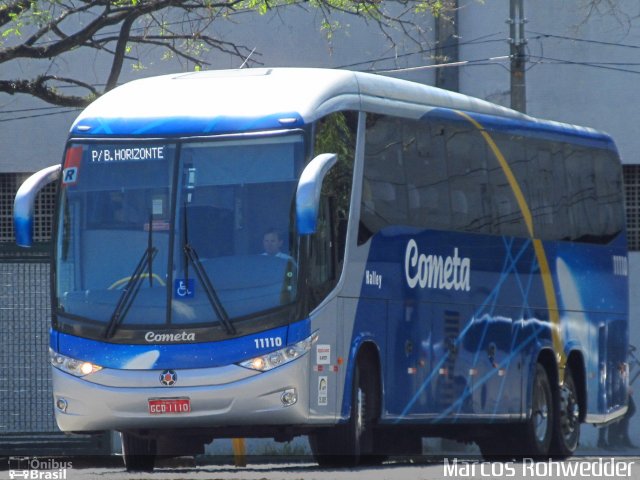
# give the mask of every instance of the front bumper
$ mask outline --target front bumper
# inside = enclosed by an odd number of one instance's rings
[[[305,355],[290,363],[264,373],[254,372],[234,365],[217,369],[177,370],[179,381],[173,386],[162,386],[159,381],[161,370],[147,370],[131,371],[106,369],[86,377],[76,377],[53,368],[53,398],[56,421],[61,431],[77,431],[192,428],[201,427],[208,428],[251,425],[260,426],[275,426],[302,425],[309,420],[309,388],[308,383],[309,355]],[[150,398],[190,398],[191,412],[185,413],[150,414],[148,403]],[[284,391],[294,389],[298,400],[292,405],[286,406],[282,399]],[[66,405],[65,412],[57,407],[60,402]]]

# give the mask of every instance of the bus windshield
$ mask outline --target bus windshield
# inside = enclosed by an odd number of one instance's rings
[[[229,335],[237,332],[233,322],[295,302],[298,264],[292,208],[298,177],[305,161],[302,135],[281,136],[236,140],[206,140],[170,143],[134,142],[70,144],[65,158],[57,241],[57,311],[60,316],[103,326],[105,338],[120,329],[157,328],[214,327]]]

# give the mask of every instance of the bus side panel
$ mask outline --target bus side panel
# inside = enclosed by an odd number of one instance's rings
[[[342,348],[341,342],[342,336],[340,331],[343,312],[340,300],[334,297],[311,315],[311,332],[318,332],[318,342],[312,347],[310,363],[311,367],[309,385],[309,410],[311,422],[330,423],[334,422],[339,409],[338,398],[342,398],[342,388],[344,380],[344,373],[338,370],[338,358],[341,354]]]
[[[550,344],[549,319],[538,267],[531,242],[527,240],[437,231],[418,231],[412,228],[393,227],[379,233],[359,249],[368,251],[368,259],[363,273],[361,295],[353,332],[345,332],[353,341],[371,329],[372,322],[384,322],[388,318],[386,355],[383,359],[384,384],[383,415],[389,420],[427,419],[456,421],[459,416],[485,418],[500,415],[519,418],[522,412],[522,356],[534,356],[541,342]],[[435,261],[440,263],[440,271],[421,285],[417,277],[421,269],[434,268]],[[416,247],[422,262],[422,267],[412,263]],[[449,268],[457,269],[456,273],[447,274]],[[386,311],[382,306],[381,301],[388,301]],[[343,403],[343,413],[349,410]]]
[[[628,267],[623,234],[606,246],[581,243],[551,243],[546,246],[548,256],[554,260],[555,279],[559,307],[562,313],[562,335],[565,349],[579,350],[584,358],[587,388],[587,414],[604,415],[626,404],[627,375],[625,366],[628,344]]]

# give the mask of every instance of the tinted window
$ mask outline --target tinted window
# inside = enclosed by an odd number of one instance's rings
[[[314,155],[325,153],[334,153],[338,155],[338,160],[328,173],[323,184],[322,196],[317,231],[312,237],[310,256],[310,269],[311,283],[314,287],[323,286],[328,290],[337,279],[345,253],[347,228],[350,208],[357,122],[357,112],[337,112],[321,119],[314,126]]]
[[[407,188],[404,171],[403,160],[403,144],[401,136],[402,126],[400,119],[373,115],[368,115],[366,131],[365,162],[362,189],[361,224],[359,243],[366,241],[369,237],[388,225],[406,225],[408,221],[408,211]]]
[[[487,163],[486,143],[477,129],[464,130],[451,128],[446,131],[446,144],[447,166],[449,178],[451,210],[451,228],[457,230],[487,233],[491,233],[491,211]]]
[[[416,121],[406,121],[403,127],[403,159],[407,181],[407,188],[409,217],[408,221],[410,225],[423,228],[446,229],[450,228],[451,220],[451,208],[449,184],[445,151],[444,130],[442,126]]]
[[[602,243],[608,241],[623,228],[622,185],[619,162],[613,152],[493,131],[488,132],[509,167],[504,166],[477,127],[458,122],[420,121],[368,115],[361,217],[360,244],[384,227],[392,225],[407,225],[423,228],[451,230],[510,236],[528,237],[530,233],[525,218],[524,208],[530,213],[534,237],[549,240],[570,240]],[[517,189],[508,178],[512,175],[517,185]]]

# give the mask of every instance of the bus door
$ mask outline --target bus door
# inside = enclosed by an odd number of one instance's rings
[[[342,359],[343,345],[343,323],[341,319],[355,314],[356,303],[347,302],[335,296],[332,301],[326,303],[312,315],[311,321],[313,330],[318,332],[318,340],[312,351],[312,369],[309,386],[310,412],[317,419],[333,420],[342,409],[337,399],[342,398],[342,386],[344,382],[344,368],[340,368],[338,357]],[[334,213],[333,199],[323,194],[320,200],[316,232],[310,236],[307,251],[308,273],[307,284],[309,299],[312,308],[319,306],[336,285],[338,274],[336,252],[336,219]]]

